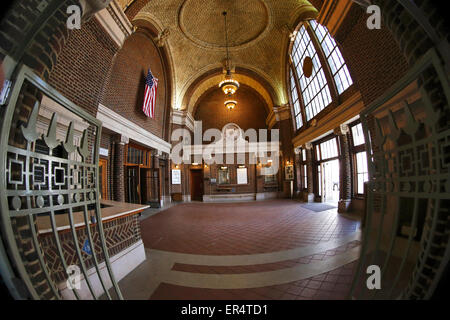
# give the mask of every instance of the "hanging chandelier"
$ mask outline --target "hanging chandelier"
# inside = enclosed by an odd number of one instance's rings
[[[236,107],[237,103],[237,101],[233,100],[228,100],[224,102],[226,108],[227,107],[230,111],[232,110]]]
[[[226,64],[227,70],[226,75],[224,80],[219,83],[219,86],[226,95],[231,96],[238,90],[239,86],[239,82],[233,79],[232,76],[230,66],[228,40],[227,16],[228,15],[226,11],[223,12],[225,24],[226,47],[227,55],[227,60]]]

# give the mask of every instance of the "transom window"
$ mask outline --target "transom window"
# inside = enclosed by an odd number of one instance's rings
[[[365,142],[362,126],[362,124],[360,123],[351,128],[352,131],[353,143],[354,146],[358,146],[364,144]]]
[[[307,22],[303,22],[299,30],[296,35],[291,53],[292,63],[290,70],[290,90],[295,116],[296,128],[299,129],[304,125],[304,120],[309,121],[331,104],[336,95],[340,95],[342,93],[353,84],[347,67],[338,46],[325,27],[319,24],[314,19]],[[304,74],[303,67],[306,58],[310,57],[312,61],[312,72],[309,78]],[[333,79],[332,86],[329,84],[327,79]],[[333,90],[338,92],[333,94],[330,87],[334,88]],[[325,69],[322,63],[328,63]]]
[[[334,138],[323,142],[316,146],[316,152],[317,160],[320,161],[338,157],[339,155],[337,142],[336,138]]]

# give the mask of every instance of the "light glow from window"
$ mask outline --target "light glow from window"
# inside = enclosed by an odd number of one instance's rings
[[[354,146],[358,146],[364,144],[365,142],[365,140],[361,123],[359,123],[351,128],[352,130],[353,144]]]
[[[319,24],[315,20],[311,20],[310,23],[314,31],[323,50],[328,63],[331,69],[334,80],[339,94],[343,93],[345,90],[353,84],[350,74],[340,51],[335,41],[331,36],[327,28]]]
[[[321,160],[324,160],[332,158],[338,157],[339,153],[338,152],[338,148],[336,138],[335,138],[328,140],[320,144]]]
[[[369,180],[368,175],[367,155],[365,151],[363,152],[356,153],[356,160],[357,182],[357,193],[359,194],[363,194],[364,192],[364,182],[366,182]]]
[[[294,113],[296,124],[296,128],[298,129],[302,127],[303,125],[303,121],[301,111],[299,98],[298,94],[298,90],[292,70],[290,70],[291,93],[292,102],[294,107]]]
[[[315,48],[309,35],[305,27],[302,25],[295,38],[292,53],[292,58],[300,85],[306,114],[306,120],[308,121],[316,115],[332,102],[330,91],[326,79],[322,66]],[[313,69],[311,77],[307,78],[303,72],[303,62],[306,57],[310,57],[313,62]]]

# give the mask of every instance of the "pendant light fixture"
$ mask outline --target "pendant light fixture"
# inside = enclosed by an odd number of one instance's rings
[[[238,90],[239,86],[239,82],[233,79],[232,77],[230,65],[229,55],[228,38],[227,17],[227,12],[225,11],[221,14],[223,14],[225,23],[225,29],[226,45],[227,57],[226,66],[227,70],[226,75],[224,80],[220,82],[219,86],[225,94],[229,96],[230,97]]]
[[[231,111],[232,110],[236,107],[237,103],[237,101],[233,100],[228,100],[224,102],[225,106],[225,107]]]

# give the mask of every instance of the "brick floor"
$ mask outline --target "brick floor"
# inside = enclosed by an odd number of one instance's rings
[[[336,209],[320,212],[315,212],[299,206],[298,202],[287,200],[271,200],[258,202],[215,204],[189,203],[175,206],[141,221],[142,237],[146,248],[201,255],[236,255],[266,253],[313,245],[343,237],[357,231],[360,222],[338,215]],[[319,299],[347,299],[349,293],[357,263],[355,261],[328,272],[310,278],[285,284],[249,289],[210,289],[194,288],[160,283],[149,299],[192,300],[263,300],[280,299],[284,300]],[[359,245],[359,241],[355,240],[336,248],[295,259],[264,264],[240,266],[210,266],[175,263],[171,270],[205,274],[242,274],[280,270],[330,259]]]
[[[336,209],[317,213],[300,207],[297,202],[286,200],[271,200],[258,202],[215,204],[191,203],[178,205],[141,221],[141,231],[145,247],[160,250],[186,253],[212,255],[230,255],[264,253],[285,250],[327,241],[344,236],[355,231],[360,222],[347,219],[337,214]],[[318,256],[311,259],[322,259]]]

